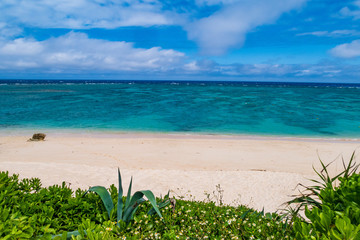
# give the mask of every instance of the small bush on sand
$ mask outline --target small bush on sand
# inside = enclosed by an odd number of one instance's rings
[[[295,233],[296,239],[360,239],[360,175],[356,172],[359,166],[354,161],[355,152],[347,165],[343,162],[344,170],[334,177],[330,177],[328,171],[329,164],[325,165],[320,161],[323,167],[320,173],[314,169],[321,180],[311,180],[317,184],[313,186],[305,186],[306,192],[287,203],[290,205],[297,204],[293,213],[297,213],[304,208],[306,219],[298,216],[293,219],[293,228]],[[340,182],[339,187],[335,185],[336,181]]]

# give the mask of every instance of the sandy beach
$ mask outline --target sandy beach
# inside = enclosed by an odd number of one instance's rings
[[[103,134],[99,133],[85,134],[74,133],[62,134],[49,133],[44,142],[28,142],[30,135],[0,135],[0,170],[20,174],[20,178],[31,177],[37,177],[41,179],[44,186],[59,184],[64,181],[75,189],[79,187],[85,189],[91,186],[98,185],[108,186],[117,182],[116,168],[121,168],[125,190],[133,175],[133,190],[150,189],[158,196],[166,194],[169,189],[172,195],[188,199],[199,200],[215,199],[218,194],[216,187],[219,183],[223,194],[223,203],[235,205],[241,204],[258,209],[265,207],[265,211],[274,211],[280,208],[282,203],[290,199],[290,195],[298,192],[295,188],[298,183],[308,183],[307,178],[315,177],[312,166],[319,168],[318,156],[326,163],[337,159],[332,165],[332,172],[337,172],[342,169],[341,154],[347,162],[353,152],[360,147],[360,141],[353,139],[309,139],[207,135],[161,134],[132,133],[120,134]]]

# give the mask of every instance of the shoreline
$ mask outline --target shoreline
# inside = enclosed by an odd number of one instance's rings
[[[144,131],[105,129],[87,129],[73,128],[75,129],[67,128],[41,128],[43,129],[35,128],[11,128],[9,129],[4,129],[0,130],[0,137],[9,136],[27,136],[31,137],[33,133],[41,132],[55,136],[70,137],[76,137],[80,136],[85,137],[99,137],[108,138],[112,137],[129,138],[144,138],[142,137],[151,138],[188,138],[207,139],[212,138],[250,140],[263,140],[265,141],[270,140],[301,141],[320,142],[324,141],[335,142],[360,142],[360,136],[354,137],[338,136],[340,137],[320,136],[305,136],[301,135],[297,136],[283,135],[272,135],[229,133],[220,133],[198,132],[174,132],[148,131]]]
[[[47,135],[45,141],[30,143],[26,141],[33,135],[18,132],[11,135],[4,134],[0,130],[0,148],[1,152],[0,161],[8,156],[14,161],[18,161],[19,154],[22,158],[26,157],[30,162],[35,158],[41,162],[46,161],[45,157],[35,153],[33,147],[47,155],[56,154],[55,161],[61,162],[60,158],[67,158],[74,162],[86,162],[83,156],[87,156],[90,162],[98,162],[106,158],[107,164],[114,165],[124,163],[127,168],[153,168],[195,170],[218,170],[223,171],[261,169],[274,172],[289,172],[303,174],[313,174],[312,166],[320,167],[319,158],[325,162],[330,162],[344,155],[345,160],[349,158],[352,152],[360,149],[360,139],[333,139],[274,137],[239,135],[211,135],[187,134],[177,133],[173,134],[141,132],[113,132],[109,133],[99,132],[76,132],[64,130],[57,131],[41,131]],[[6,146],[1,146],[12,142],[15,152],[7,151]],[[82,156],[76,155],[75,148]],[[113,157],[103,157],[107,155]]]
[[[184,199],[206,200],[204,191],[212,194],[216,189],[216,185],[220,184],[224,192],[224,203],[233,204],[240,196],[239,203],[260,210],[264,207],[266,211],[276,211],[284,201],[290,200],[289,196],[298,193],[295,188],[298,183],[308,183],[308,179],[316,176],[311,165],[319,170],[320,166],[318,155],[326,164],[337,158],[329,170],[331,174],[337,173],[342,169],[341,154],[347,162],[355,150],[360,148],[360,141],[356,140],[293,139],[281,138],[248,138],[240,136],[157,134],[142,133],[120,134],[95,134],[87,132],[80,134],[59,130],[55,133],[43,131],[47,136],[44,142],[26,142],[33,135],[22,132],[11,136],[0,133],[0,170],[18,174],[20,178],[37,177],[41,179],[44,186],[59,184],[63,181],[67,182],[73,188],[79,188],[85,189],[92,185],[99,185],[108,186],[117,183],[116,169],[120,167],[124,180],[125,189],[131,176],[134,176],[134,190],[150,189],[157,195],[165,195],[170,188],[173,195],[186,195]]]

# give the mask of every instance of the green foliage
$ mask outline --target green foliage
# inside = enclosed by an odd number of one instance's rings
[[[162,220],[152,215],[156,212],[150,202],[146,201],[137,207],[136,215],[127,223],[114,221],[118,198],[120,192],[113,184],[108,191],[114,206],[109,218],[108,212],[97,194],[91,193],[84,195],[86,191],[78,190],[74,192],[67,187],[65,183],[47,188],[42,188],[39,179],[28,179],[20,180],[16,174],[11,176],[6,172],[0,172],[0,239],[55,239],[59,240],[68,239],[137,239],[141,238],[148,239],[156,239],[160,238],[169,239],[207,239],[231,239],[291,239],[294,234],[281,217],[274,213],[257,212],[245,207],[218,206],[213,202],[208,203],[177,200],[176,207],[167,206],[169,199],[157,199],[158,205]],[[129,198],[121,198],[124,210],[127,203],[131,207],[131,197]]]
[[[175,210],[168,206],[160,210],[163,217],[163,221],[148,215],[146,204],[139,206],[139,211],[131,222],[126,226],[118,227],[116,222],[107,221],[100,225],[87,221],[80,224],[80,228],[92,233],[91,236],[84,233],[72,239],[102,239],[106,233],[106,239],[161,239],[242,239],[291,239],[291,234],[290,230],[277,214],[265,214],[243,207],[217,206],[213,203],[196,202],[177,200],[177,206]]]
[[[122,193],[123,195],[122,181],[120,171],[118,168],[118,174],[119,188],[117,204],[117,222],[120,227],[120,221],[124,221],[127,225],[133,218],[136,211],[141,203],[145,202],[144,195],[148,199],[151,204],[153,208],[148,212],[151,213],[154,211],[158,214],[161,219],[162,217],[158,207],[164,207],[171,202],[170,201],[166,201],[161,204],[161,206],[157,204],[154,194],[150,190],[146,190],[138,191],[132,196],[131,195],[132,181],[132,177],[131,179],[126,199],[125,206],[123,203],[123,198]],[[94,192],[98,194],[101,198],[106,209],[110,220],[111,216],[111,213],[114,208],[114,205],[110,194],[105,187],[101,186],[96,186],[91,188],[83,195],[85,195],[89,192]]]
[[[21,216],[20,217],[18,213],[11,213],[10,209],[6,209],[1,206],[0,209],[0,235],[1,239],[27,239],[33,236],[34,231],[32,227],[30,225],[29,219],[26,217]]]
[[[44,238],[57,232],[70,231],[75,231],[83,218],[87,218],[98,223],[103,222],[106,218],[106,214],[103,213],[103,209],[99,207],[100,200],[95,196],[89,196],[86,198],[82,198],[84,191],[78,189],[75,193],[63,183],[61,186],[55,185],[48,188],[41,188],[40,180],[36,178],[19,180],[18,175],[9,176],[8,172],[0,172],[0,211],[1,215],[0,230],[0,239],[10,236],[10,239],[26,239],[27,237],[21,235],[21,237],[16,237],[19,232],[9,232],[9,229],[14,228],[32,236],[41,236]]]
[[[316,172],[323,182],[312,180],[320,185],[308,187],[305,188],[310,191],[310,194],[301,196],[289,202],[290,204],[299,203],[296,214],[301,207],[305,207],[305,213],[307,221],[300,217],[294,218],[293,226],[295,231],[296,239],[344,239],[351,240],[360,239],[360,175],[356,172],[359,166],[354,163],[354,155],[353,153],[348,165],[344,164],[344,170],[339,174],[332,178],[328,174],[327,165],[322,164],[323,168],[321,172]],[[334,185],[335,181],[340,181],[339,187]]]

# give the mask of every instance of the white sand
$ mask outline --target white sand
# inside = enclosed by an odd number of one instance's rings
[[[123,178],[123,184],[126,191],[131,176],[135,177],[133,183],[134,191],[142,189],[151,189],[157,196],[166,194],[168,190],[172,190],[172,195],[185,197],[189,199],[202,200],[207,199],[206,192],[215,200],[213,192],[219,183],[223,193],[223,201],[227,204],[243,204],[260,210],[264,207],[266,211],[274,211],[279,208],[282,203],[290,199],[289,195],[296,193],[295,188],[298,182],[307,183],[306,177],[314,177],[312,166],[319,167],[318,154],[324,162],[330,162],[341,155],[348,161],[353,151],[360,147],[360,140],[341,140],[278,138],[227,136],[174,135],[164,134],[49,134],[44,142],[27,142],[28,136],[0,136],[0,170],[20,174],[20,177],[39,177],[45,186],[60,184],[64,180],[73,188],[86,188],[96,185],[108,186],[113,183],[117,183],[117,167],[120,167]],[[343,168],[340,158],[332,166],[332,172],[338,172]]]

